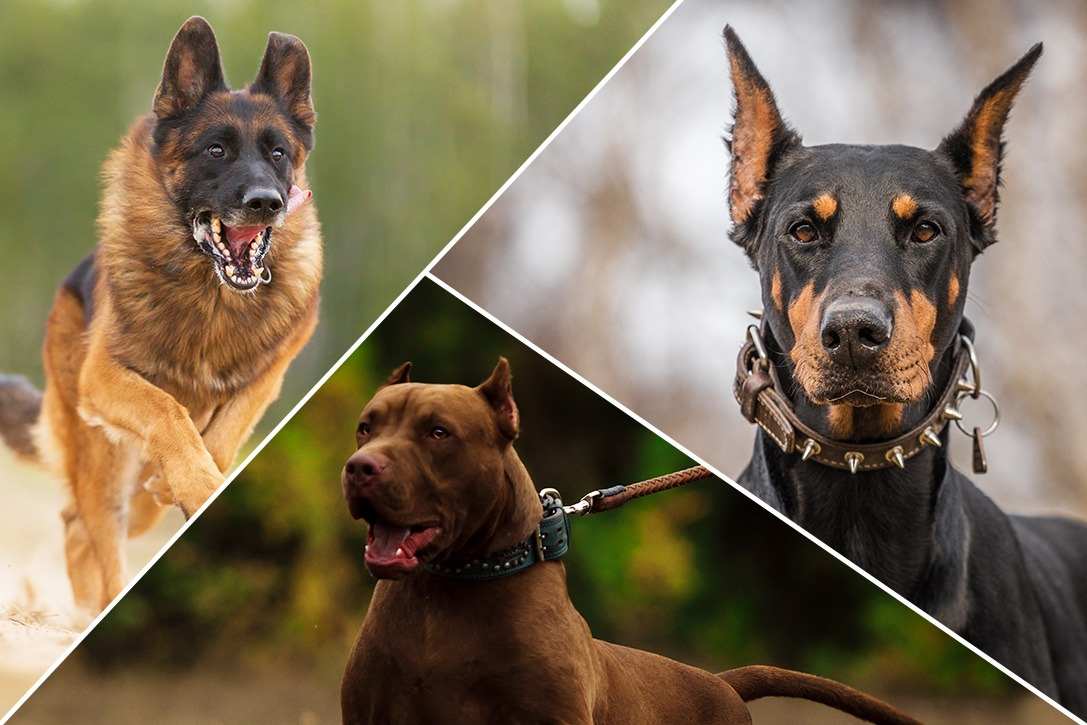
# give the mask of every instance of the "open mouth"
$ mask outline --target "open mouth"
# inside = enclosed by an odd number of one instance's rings
[[[396,524],[380,516],[370,502],[363,498],[351,497],[347,500],[352,517],[366,519],[368,527],[364,564],[373,576],[379,579],[399,579],[417,570],[422,564],[417,554],[435,540],[442,530],[438,522],[431,520],[408,525]]]
[[[221,281],[240,291],[255,289],[265,275],[264,260],[270,246],[272,231],[271,226],[249,226],[229,227],[212,211],[205,211],[196,215],[193,222],[193,236],[202,252],[213,260],[215,270]]]

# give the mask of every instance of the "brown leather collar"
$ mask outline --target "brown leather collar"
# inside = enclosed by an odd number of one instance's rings
[[[832,440],[818,433],[799,419],[787,398],[779,392],[781,386],[775,370],[768,357],[759,327],[752,324],[738,358],[734,394],[747,421],[757,424],[786,453],[799,452],[803,461],[812,460],[826,466],[855,473],[894,467],[905,468],[906,462],[927,447],[943,445],[939,436],[951,421],[963,419],[957,407],[965,396],[977,397],[981,394],[979,370],[971,341],[972,327],[966,319],[955,341],[953,369],[947,385],[938,398],[930,413],[913,429],[891,440],[874,443],[852,443]]]

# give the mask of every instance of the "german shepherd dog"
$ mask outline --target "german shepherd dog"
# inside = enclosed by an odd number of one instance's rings
[[[322,254],[318,222],[307,191],[304,164],[313,144],[314,112],[310,97],[310,58],[301,40],[272,32],[256,79],[243,91],[231,91],[226,85],[214,32],[202,17],[187,21],[171,43],[151,114],[139,119],[105,164],[98,247],[64,280],[47,321],[44,347],[45,391],[40,395],[21,378],[0,377],[0,435],[24,458],[46,464],[68,480],[70,500],[63,513],[68,571],[77,605],[101,611],[126,584],[123,542],[155,525],[173,503],[189,518],[217,490],[238,450],[279,390],[287,367],[313,333],[317,320]]]

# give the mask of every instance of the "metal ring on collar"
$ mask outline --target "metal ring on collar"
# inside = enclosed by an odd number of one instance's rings
[[[964,392],[959,398],[956,405],[957,408],[967,396],[975,398],[982,397],[988,399],[993,408],[994,417],[993,421],[986,430],[981,433],[981,437],[987,437],[997,429],[1000,421],[1000,413],[998,405],[993,395],[986,391],[980,389],[975,393],[968,393]],[[965,428],[961,420],[955,420],[955,424],[961,432],[969,436],[974,434]]]

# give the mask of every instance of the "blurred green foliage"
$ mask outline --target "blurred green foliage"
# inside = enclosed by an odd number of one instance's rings
[[[431,282],[425,279],[324,385],[88,637],[75,659],[45,684],[41,697],[62,684],[68,666],[197,666],[264,667],[285,662],[342,662],[363,619],[373,582],[363,566],[365,524],[350,519],[340,491],[339,471],[354,448],[354,426],[364,404],[392,368],[411,359],[415,381],[479,383],[489,375],[500,353],[510,359],[523,429],[516,446],[538,487],[555,486],[568,502],[595,488],[636,481],[692,465],[690,460],[611,404]],[[850,681],[955,694],[1005,691],[1010,683],[1003,675],[727,484],[712,480],[632,502],[618,511],[573,520],[572,550],[566,559],[571,597],[597,636],[673,656],[715,671],[758,662],[809,670]]]
[[[261,429],[268,430],[371,323],[655,21],[672,0],[575,2],[571,0],[328,0],[287,3],[268,0],[194,1],[78,0],[74,1],[2,0],[0,7],[0,253],[8,261],[0,270],[0,371],[22,373],[42,385],[40,349],[45,318],[60,280],[94,246],[100,165],[137,116],[148,113],[170,39],[188,16],[202,13],[216,30],[228,82],[238,89],[254,77],[270,30],[299,35],[312,53],[317,145],[307,166],[325,236],[326,270],[320,328],[288,375],[281,401],[270,410]]]

